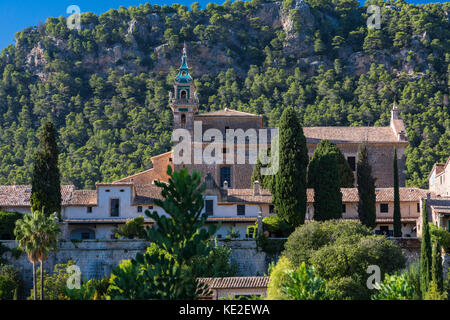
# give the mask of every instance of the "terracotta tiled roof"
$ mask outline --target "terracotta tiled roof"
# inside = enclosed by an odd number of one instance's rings
[[[257,221],[257,217],[251,217],[247,216],[247,217],[242,216],[226,217],[218,217],[214,216],[212,217],[208,217],[207,222],[217,222],[221,221],[226,222],[253,222]]]
[[[212,278],[198,278],[199,282],[207,284],[211,289],[221,289],[244,288],[267,288],[269,280],[268,276],[262,277],[255,276],[253,277],[234,277]]]
[[[66,205],[71,206],[96,206],[97,204],[97,191],[95,190],[74,190],[71,197],[70,197],[66,203]]]
[[[270,191],[262,188],[259,195],[253,196],[253,189],[228,189],[228,199],[225,203],[262,203],[268,204],[272,203],[272,197]],[[426,198],[428,190],[415,188],[400,188],[400,201],[405,202],[419,202],[421,198]],[[376,188],[376,202],[394,202],[394,192],[393,188]],[[355,203],[359,201],[358,191],[357,188],[341,188],[342,200],[345,203]],[[307,203],[314,203],[314,190],[310,188],[307,191]]]
[[[303,129],[305,137],[307,138],[307,143],[316,144],[322,140],[327,139],[334,143],[360,143],[364,142],[373,143],[386,143],[400,142],[391,127],[304,127]]]
[[[161,194],[161,188],[156,186],[152,184],[142,184],[138,185],[135,185],[136,196],[133,202],[134,205],[139,205],[152,204],[154,203],[154,199],[158,199],[163,200],[163,198]]]
[[[251,117],[260,118],[263,116],[250,113],[244,112],[239,111],[226,108],[225,109],[217,111],[215,111],[207,113],[202,113],[195,115],[196,119],[198,117],[221,117],[225,116],[238,117]]]
[[[7,185],[3,186],[0,186],[0,206],[17,207],[26,207],[30,206],[31,186],[29,185]],[[65,205],[71,194],[76,187],[73,185],[62,185],[61,187],[62,205]]]
[[[76,224],[89,224],[91,223],[104,224],[113,223],[111,224],[120,223],[125,223],[130,220],[132,219],[130,218],[70,218],[68,219],[64,219],[64,221],[69,223]],[[145,218],[144,221],[146,223],[154,223],[154,219]]]

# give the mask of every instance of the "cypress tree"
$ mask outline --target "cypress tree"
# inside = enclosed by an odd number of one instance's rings
[[[422,230],[421,253],[421,259],[420,257],[421,265],[420,269],[421,275],[421,287],[422,295],[425,296],[425,294],[428,290],[430,281],[431,281],[432,253],[431,240],[428,221],[428,214],[426,206],[425,201],[423,201],[422,208]]]
[[[372,175],[372,170],[368,160],[368,151],[366,145],[361,145],[358,152],[357,173],[357,185],[359,198],[358,207],[358,215],[361,223],[372,229],[376,226],[376,204],[375,183],[375,179]]]
[[[436,241],[433,247],[432,260],[432,281],[436,283],[438,290],[442,293],[444,290],[443,269],[441,248],[438,242]]]
[[[30,201],[32,212],[44,212],[47,216],[55,212],[59,215],[61,211],[61,201],[60,178],[60,174],[58,164],[57,133],[53,123],[47,121],[43,126],[39,136],[39,141],[40,141],[38,149],[34,156],[34,162],[32,176],[32,192]]]
[[[314,188],[314,220],[322,221],[332,219],[338,219],[342,217],[342,194],[340,188],[340,182],[338,168],[338,158],[332,143],[327,140],[322,140],[318,145],[314,153],[309,166],[308,177],[308,186]]]
[[[336,155],[338,163],[338,170],[340,183],[340,187],[343,188],[350,188],[354,187],[354,175],[347,160],[344,155],[340,150],[335,144],[331,143],[331,147],[333,151],[337,154]]]
[[[394,237],[401,237],[402,233],[401,228],[402,228],[401,219],[400,200],[399,191],[398,165],[397,164],[397,151],[395,147],[394,149],[394,160],[393,164],[394,184],[394,208],[393,219]]]
[[[280,120],[279,130],[278,159],[278,171],[275,175],[272,184],[273,203],[278,216],[288,222],[291,226],[295,227],[304,223],[306,211],[306,173],[308,162],[308,155],[306,141],[301,124],[293,108],[289,107],[284,110]],[[272,159],[277,156],[273,154]]]

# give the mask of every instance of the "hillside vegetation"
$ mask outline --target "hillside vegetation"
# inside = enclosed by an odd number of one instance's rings
[[[401,1],[390,2],[370,1],[381,6],[381,30],[368,30],[366,7],[360,7],[357,0],[287,0],[276,2],[255,0],[226,2],[222,5],[210,4],[202,11],[196,3],[189,8],[181,5],[162,6],[146,4],[141,6],[111,10],[99,16],[92,13],[82,13],[80,30],[68,30],[65,18],[48,18],[45,24],[27,28],[16,34],[16,45],[7,47],[0,55],[0,184],[30,183],[32,156],[37,144],[36,133],[44,120],[52,119],[60,134],[60,164],[63,183],[72,183],[81,188],[93,188],[96,181],[110,181],[151,167],[150,157],[169,150],[172,118],[168,103],[168,95],[180,59],[183,42],[187,43],[189,63],[199,91],[201,112],[229,108],[263,114],[266,126],[276,126],[285,107],[293,106],[306,126],[374,126],[388,125],[391,105],[396,100],[407,128],[410,145],[407,151],[407,176],[409,185],[425,188],[427,176],[434,162],[445,161],[450,154],[450,112],[449,108],[450,60],[450,40],[449,3],[418,6]]]

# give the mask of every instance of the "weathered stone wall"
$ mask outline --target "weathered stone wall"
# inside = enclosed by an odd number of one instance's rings
[[[143,253],[150,242],[141,240],[84,240],[79,242],[65,241],[60,241],[58,251],[49,255],[48,259],[44,264],[44,269],[48,271],[52,271],[54,264],[62,264],[72,260],[80,267],[82,274],[82,278],[100,278],[111,273],[113,268],[123,260],[134,258],[138,252]],[[238,265],[238,276],[253,276],[264,275],[267,269],[268,262],[265,253],[258,251],[256,247],[256,241],[250,240],[241,240],[219,241],[219,245],[226,245],[232,249],[231,257],[231,261]],[[9,251],[3,256],[8,260],[8,264],[12,264],[15,268],[20,269],[26,288],[31,288],[32,284],[32,265],[25,254],[21,254],[16,260]],[[18,247],[15,241],[0,241],[0,243],[11,249]]]
[[[255,240],[247,239],[249,240],[244,240],[218,241],[219,245],[225,245],[232,249],[231,256],[231,262],[237,263],[238,267],[238,276],[263,276],[267,271],[268,265],[270,262],[266,254],[258,249]]]
[[[419,238],[390,238],[391,240],[399,245],[402,250],[403,253],[407,260],[406,264],[408,265],[415,261],[420,259],[421,243],[421,239]]]

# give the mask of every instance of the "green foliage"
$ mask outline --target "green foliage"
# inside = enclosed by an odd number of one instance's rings
[[[46,217],[43,208],[42,212],[34,212],[24,215],[22,219],[16,221],[16,225],[14,232],[19,249],[23,250],[28,256],[29,261],[33,264],[33,298],[37,300],[36,268],[36,264],[39,260],[41,267],[40,298],[44,301],[44,287],[43,264],[51,251],[57,250],[58,242],[58,236],[61,232],[56,212]]]
[[[88,281],[81,284],[79,289],[73,288],[75,289],[68,289],[66,286],[66,294],[70,300],[105,300],[108,298],[107,294],[109,286],[109,277],[105,276],[99,280],[95,279],[91,279]]]
[[[22,218],[23,214],[18,212],[10,212],[0,211],[0,240],[14,240],[14,230],[16,221]]]
[[[422,298],[421,283],[420,261],[419,260],[412,262],[409,266],[409,268],[403,273],[406,275],[408,283],[414,288],[414,292],[413,297],[414,300],[419,300]]]
[[[262,221],[263,223],[263,228],[271,233],[281,237],[287,237],[293,231],[291,226],[284,220],[278,216],[277,215],[275,216],[270,216],[264,217]]]
[[[431,279],[437,287],[440,293],[444,291],[443,267],[442,254],[440,245],[436,242],[433,246],[432,258],[431,273]]]
[[[265,237],[264,235],[261,235],[256,238],[257,247],[268,255],[271,256],[276,256],[280,254],[281,253],[286,242],[286,239],[270,238]]]
[[[145,217],[139,216],[127,221],[126,224],[118,228],[115,233],[114,232],[116,238],[124,237],[125,238],[132,239],[137,238],[142,239],[145,237],[144,218]]]
[[[444,292],[440,291],[438,285],[433,281],[431,281],[429,285],[429,287],[427,291],[424,295],[424,300],[447,300],[447,292]]]
[[[336,154],[338,165],[338,170],[340,185],[341,188],[353,188],[354,186],[354,175],[347,160],[344,155],[340,150],[335,144],[331,144],[331,148]]]
[[[267,290],[267,300],[287,300],[288,298],[282,290],[282,285],[288,278],[288,272],[295,270],[292,264],[286,256],[281,256],[277,263],[272,269],[270,273],[270,277]]]
[[[16,300],[18,296],[19,290],[21,290],[23,283],[22,279],[20,275],[20,270],[16,270],[13,266],[0,264],[0,300],[12,300],[12,299]]]
[[[286,297],[290,300],[324,300],[328,299],[327,287],[324,280],[319,277],[315,272],[314,267],[307,268],[304,262],[294,271],[288,271],[286,281],[283,281],[281,285],[281,290]]]
[[[431,266],[432,268],[432,251],[431,240],[428,221],[428,212],[425,201],[423,201],[422,208],[422,233],[421,250],[421,254],[420,258],[421,264],[420,271],[421,269],[421,286],[422,296],[426,296],[425,295],[429,288],[429,284],[432,279]]]
[[[51,300],[69,300],[70,298],[67,292],[67,285],[69,278],[72,275],[66,271],[71,266],[75,265],[75,261],[69,260],[67,263],[54,265],[53,270],[50,274],[45,270],[43,270],[43,279],[45,294],[46,299]],[[41,279],[40,272],[38,272],[37,290],[40,291],[41,285]],[[29,298],[30,300],[34,299],[34,294],[32,289]],[[37,270],[40,271],[40,268]]]
[[[433,244],[437,242],[446,252],[450,252],[450,232],[447,230],[441,227],[436,226],[435,224],[430,222],[429,224],[431,240]]]
[[[229,277],[236,276],[238,271],[238,265],[234,262],[230,262],[231,252],[231,248],[224,245],[219,247],[216,240],[207,256],[200,256],[193,258],[193,264],[194,273],[196,277]]]
[[[295,111],[293,108],[286,108],[281,117],[279,129],[278,160],[278,172],[275,172],[275,182],[273,186],[273,202],[277,215],[294,227],[304,223],[306,211],[306,171],[308,160],[306,141],[301,124]]]
[[[401,230],[402,226],[401,219],[400,202],[399,185],[398,168],[397,159],[397,150],[395,147],[394,152],[393,172],[394,178],[394,211],[393,216],[394,224],[393,222],[394,228],[394,237],[400,237],[402,236],[402,232]]]
[[[179,171],[172,172],[170,165],[167,170],[169,177],[169,183],[154,182],[157,186],[161,187],[164,200],[155,200],[155,204],[164,209],[169,216],[161,216],[156,212],[146,211],[146,215],[153,219],[159,228],[146,228],[147,239],[157,245],[157,249],[143,254],[137,254],[136,258],[115,268],[108,291],[109,296],[113,299],[194,299],[206,289],[203,285],[198,284],[195,275],[192,264],[197,256],[208,256],[210,249],[206,242],[213,236],[217,229],[217,225],[209,225],[208,230],[204,228],[208,215],[202,213],[204,204],[202,193],[205,189],[205,185],[201,181],[201,174],[194,170],[191,176],[185,168]]]
[[[318,275],[325,280],[334,282],[335,287],[329,287],[334,290],[332,297],[342,299],[367,299],[371,296],[366,286],[367,275],[366,270],[369,265],[379,265],[382,274],[394,272],[404,267],[406,260],[400,248],[391,241],[382,236],[373,235],[370,229],[355,221],[335,220],[322,222],[313,222],[297,228],[287,240],[284,253],[296,268],[304,262],[309,266],[313,266]]]
[[[54,213],[60,215],[61,209],[61,205],[60,174],[58,164],[57,132],[52,122],[45,122],[39,135],[39,148],[34,157],[34,162],[32,176],[32,192],[30,200],[31,207],[31,211],[36,212],[42,212],[48,216]]]
[[[342,217],[342,194],[340,188],[341,183],[338,168],[338,155],[334,144],[327,140],[322,140],[316,148],[309,164],[308,177],[308,186],[314,188],[314,220],[321,221],[332,219],[338,219]]]
[[[445,96],[449,94],[448,83],[449,22],[447,18],[448,3],[437,3],[420,6],[402,2],[395,4],[399,11],[386,8],[390,3],[377,2],[382,11],[382,30],[367,30],[366,6],[360,7],[357,1],[306,0],[311,7],[312,20],[290,1],[283,1],[282,8],[292,18],[293,28],[288,37],[282,26],[266,23],[260,14],[264,1],[241,2],[219,5],[212,4],[201,10],[197,3],[191,11],[180,5],[165,6],[149,5],[111,10],[100,15],[87,12],[81,15],[82,31],[68,30],[65,18],[50,18],[40,26],[26,28],[16,34],[16,45],[5,48],[0,55],[0,184],[30,184],[33,159],[37,146],[36,132],[43,122],[52,120],[59,134],[61,182],[74,184],[79,188],[94,188],[97,181],[112,181],[151,167],[150,156],[171,150],[171,112],[167,105],[167,96],[173,80],[160,73],[160,64],[173,65],[184,41],[188,44],[189,59],[197,58],[192,62],[200,99],[200,112],[229,108],[261,114],[268,126],[277,127],[283,110],[290,106],[295,108],[304,126],[359,126],[388,124],[390,107],[396,95],[411,145],[406,152],[408,186],[426,187],[428,173],[435,162],[445,161],[449,155],[449,114]],[[224,52],[224,59],[211,55],[200,57],[197,53],[207,47]],[[35,52],[43,52],[37,66],[31,67],[27,60]],[[374,63],[368,72],[363,68],[354,73],[355,65],[364,65],[368,60]],[[342,72],[336,72],[333,63],[339,53],[342,61]],[[104,54],[119,45],[121,53],[111,59]],[[402,55],[411,50],[417,55],[408,60]],[[137,21],[131,34],[127,32],[133,18]],[[90,63],[92,56],[100,58],[102,64]]]
[[[358,207],[358,215],[361,223],[372,229],[376,226],[376,203],[375,184],[375,180],[372,175],[372,170],[368,158],[368,151],[366,145],[360,146],[358,151],[357,176],[357,185],[359,198]]]
[[[379,291],[375,294],[371,296],[372,300],[412,300],[414,297],[414,287],[409,283],[408,278],[405,274],[396,275],[396,274],[392,275],[386,274],[384,279],[380,284],[376,283],[375,288]]]

